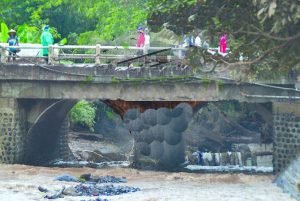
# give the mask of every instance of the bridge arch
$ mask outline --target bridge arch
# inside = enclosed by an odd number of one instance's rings
[[[42,101],[37,100],[35,101],[29,101],[31,107],[27,113],[27,122],[29,123],[29,127],[25,143],[25,152],[24,163],[32,165],[42,165],[59,158],[60,159],[69,160],[72,156],[71,151],[68,145],[68,127],[69,129],[68,113],[79,100],[47,100]],[[151,108],[155,108],[157,109],[162,107],[173,108],[181,102],[165,102],[161,103],[147,102],[128,102],[120,100],[112,101],[114,100],[106,100],[102,102],[110,107],[123,118],[125,112],[131,108],[138,108],[142,113]],[[199,105],[199,102],[190,102],[189,104],[195,107],[195,106]]]
[[[60,100],[51,104],[38,116],[33,124],[29,129],[27,135],[25,147],[26,152],[25,155],[25,163],[32,165],[40,165],[48,162],[56,158],[64,158],[68,157],[68,147],[67,143],[68,125],[68,119],[67,115],[71,108],[76,104],[77,100]]]

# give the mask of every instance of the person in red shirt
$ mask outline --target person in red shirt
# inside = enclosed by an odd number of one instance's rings
[[[143,28],[140,26],[138,28],[138,32],[139,34],[137,40],[137,47],[144,47],[145,43],[145,37]]]
[[[226,39],[226,32],[220,39],[219,48],[220,46],[220,52],[222,53],[226,53],[227,44]]]

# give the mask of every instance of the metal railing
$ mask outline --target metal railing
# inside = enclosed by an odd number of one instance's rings
[[[2,44],[0,47],[1,63],[7,63],[9,55],[8,54],[11,49],[19,49],[24,54],[20,55],[17,53],[16,57],[25,59],[40,58],[47,59],[49,64],[55,64],[62,60],[85,60],[89,59],[92,63],[99,64],[103,64],[109,61],[116,61],[129,60],[133,58],[144,58],[148,56],[150,57],[154,55],[153,52],[169,52],[163,54],[163,55],[167,61],[175,60],[179,60],[183,59],[184,51],[188,50],[185,48],[163,47],[146,47],[142,48],[131,46],[101,46],[100,44],[92,46],[87,46],[67,45],[63,46],[59,45],[44,46],[38,45],[29,45],[23,44],[19,46],[9,46],[6,44]],[[38,51],[36,55],[26,55],[26,51],[33,50]],[[48,49],[48,55],[44,57],[41,53],[44,49]]]

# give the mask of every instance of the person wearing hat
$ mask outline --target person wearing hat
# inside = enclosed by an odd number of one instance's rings
[[[42,35],[41,36],[41,44],[44,46],[48,46],[53,44],[54,42],[53,36],[52,35],[49,31],[49,26],[47,25],[45,26],[44,26]],[[44,48],[42,51],[42,55],[46,57],[48,57],[48,48]],[[45,60],[48,64],[48,58],[47,58]]]
[[[19,46],[19,41],[15,30],[12,29],[8,32],[9,36],[7,40],[7,44],[8,42],[9,46]],[[8,48],[9,54],[8,60],[9,62],[12,56],[13,61],[15,61],[16,57],[16,53],[20,50],[16,48]]]

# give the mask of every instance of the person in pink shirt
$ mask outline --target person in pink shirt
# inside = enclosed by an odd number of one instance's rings
[[[138,30],[139,34],[137,40],[137,47],[144,47],[145,43],[145,37],[143,29],[140,25],[138,28]]]
[[[226,53],[227,44],[226,39],[226,32],[220,39],[219,47],[220,49],[221,54],[222,53]]]

